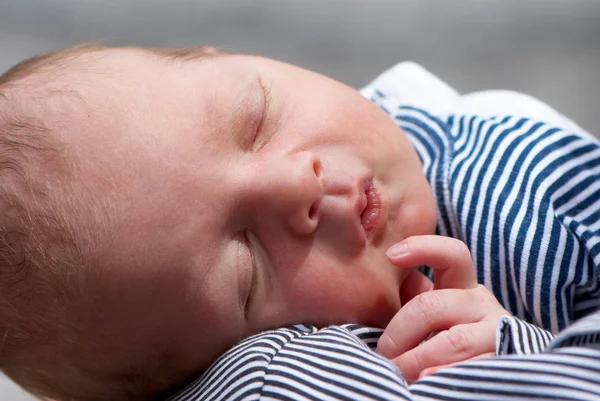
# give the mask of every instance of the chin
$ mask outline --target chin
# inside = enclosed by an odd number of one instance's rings
[[[364,315],[364,321],[358,322],[372,327],[384,329],[395,315],[401,306],[399,295],[393,298],[389,297],[381,297],[375,301],[368,314]]]

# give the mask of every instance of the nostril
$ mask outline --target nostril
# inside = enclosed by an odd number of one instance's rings
[[[320,177],[322,168],[322,165],[319,159],[317,158],[316,157],[313,161],[313,170],[316,176],[319,177]]]
[[[311,206],[308,212],[308,217],[311,221],[316,219],[317,215],[318,203],[316,202],[314,202]]]

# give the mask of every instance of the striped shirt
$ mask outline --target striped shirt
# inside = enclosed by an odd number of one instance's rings
[[[525,118],[513,117],[480,118],[476,116],[458,115],[435,117],[422,110],[392,104],[378,91],[375,101],[390,113],[407,134],[420,155],[426,175],[435,193],[438,207],[438,233],[460,239],[468,245],[478,274],[478,281],[491,290],[503,306],[514,315],[553,332],[563,329],[574,321],[600,308],[600,143],[595,139]]]
[[[200,378],[174,397],[172,401],[213,400],[531,400],[600,400],[600,311],[600,261],[600,143],[587,135],[566,130],[526,118],[503,116],[485,118],[474,115],[431,115],[427,111],[401,104],[382,90],[374,90],[372,98],[405,132],[420,156],[426,176],[435,194],[438,210],[438,233],[463,240],[470,248],[479,281],[491,290],[506,309],[515,316],[502,318],[497,330],[496,358],[473,360],[443,369],[408,386],[393,363],[372,351],[382,330],[356,325],[347,325],[324,328],[302,325],[265,332],[246,339],[222,356]]]
[[[300,325],[264,332],[244,340],[217,360],[202,377],[175,396],[169,401],[216,400],[466,400],[480,401],[485,400],[600,400],[600,311],[570,327],[553,340],[553,335],[514,317],[504,316],[498,326],[496,357],[469,361],[443,369],[410,385],[406,383],[395,365],[373,351],[381,331],[360,325],[343,325],[318,329],[313,326]]]

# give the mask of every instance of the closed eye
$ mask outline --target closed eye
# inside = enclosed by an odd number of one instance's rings
[[[260,121],[256,130],[253,142],[253,151],[257,151],[261,149],[267,142],[261,134],[263,130],[269,115],[269,112],[272,101],[271,89],[263,80],[259,78],[259,82],[263,95],[263,112]]]
[[[242,234],[244,245],[248,251],[250,258],[249,263],[245,263],[250,269],[249,279],[246,280],[247,284],[245,285],[246,295],[244,298],[244,314],[247,318],[251,306],[253,302],[254,296],[256,290],[257,268],[257,261],[256,248],[252,241],[256,242],[256,236],[248,230],[244,230]]]

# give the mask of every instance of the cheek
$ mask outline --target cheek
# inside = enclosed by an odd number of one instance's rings
[[[383,328],[400,307],[398,279],[391,271],[384,269],[378,269],[358,263],[332,264],[323,259],[308,261],[294,275],[284,276],[282,283],[282,293],[286,298],[290,314],[294,317],[316,325],[351,323],[361,323]]]

